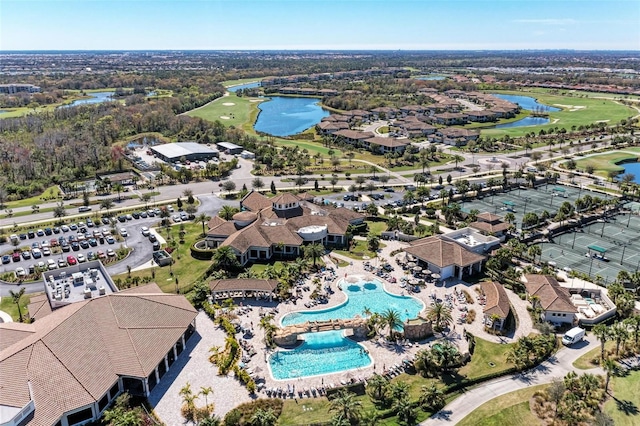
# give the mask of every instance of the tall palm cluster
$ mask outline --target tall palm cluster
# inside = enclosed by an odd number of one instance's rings
[[[556,346],[556,340],[554,334],[545,335],[544,334],[531,337],[527,336],[521,337],[507,354],[507,361],[512,363],[519,369],[523,369],[534,366],[552,353]]]
[[[434,345],[429,349],[424,349],[418,352],[414,362],[416,370],[424,377],[433,377],[440,373],[445,373],[451,371],[455,366],[460,364],[461,356],[457,347],[448,341],[442,341]]]

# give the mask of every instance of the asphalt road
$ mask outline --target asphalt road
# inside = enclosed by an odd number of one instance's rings
[[[568,348],[563,347],[552,357],[535,368],[523,374],[517,374],[501,377],[478,386],[468,391],[450,403],[430,418],[419,424],[423,426],[455,425],[480,406],[497,397],[514,391],[541,384],[549,383],[556,378],[561,379],[570,371],[575,371],[579,374],[586,372],[598,374],[604,374],[601,368],[596,368],[589,370],[578,370],[573,367],[572,363],[582,355],[595,348],[599,347],[599,340],[590,334],[580,343]]]

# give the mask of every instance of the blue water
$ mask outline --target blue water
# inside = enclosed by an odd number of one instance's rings
[[[637,162],[633,163],[624,163],[619,165],[624,168],[624,170],[623,174],[625,174],[629,173],[635,175],[635,177],[634,182],[640,184],[640,162]]]
[[[446,76],[438,75],[426,75],[428,76],[423,76],[415,77],[415,79],[419,80],[432,81],[436,81],[445,80],[446,78]]]
[[[261,83],[256,81],[257,82],[253,82],[239,85],[231,87],[226,88],[230,92],[235,92],[241,89],[243,90],[245,89],[249,89],[259,87],[261,86]]]
[[[498,94],[491,94],[498,98],[506,100],[511,102],[516,103],[522,108],[531,111],[540,111],[540,107],[545,112],[556,112],[562,109],[558,108],[539,103],[535,98],[527,96],[514,95]]]
[[[532,126],[546,124],[550,122],[550,119],[545,117],[534,117],[528,116],[516,121],[500,124],[493,126],[493,128],[508,128],[515,127]]]
[[[86,94],[91,97],[89,98],[76,100],[68,104],[61,106],[62,107],[70,107],[85,104],[92,104],[99,103],[112,100],[112,96],[115,92],[95,92]]]
[[[372,361],[364,347],[344,337],[342,330],[308,333],[304,335],[305,340],[298,348],[291,350],[278,350],[269,357],[269,363],[274,379],[281,380],[327,374],[369,366]]]
[[[388,309],[397,310],[403,322],[407,319],[416,318],[424,306],[419,300],[409,296],[398,296],[387,293],[379,282],[362,282],[346,284],[342,283],[342,291],[347,294],[348,300],[342,304],[331,308],[315,311],[293,312],[284,316],[281,321],[283,326],[298,324],[308,321],[320,321],[334,319],[348,319],[353,318],[357,315],[364,317],[364,311],[367,307],[372,313],[381,313]]]
[[[320,122],[322,118],[328,116],[329,112],[321,108],[318,104],[318,98],[272,97],[270,101],[262,102],[258,107],[261,111],[254,126],[254,130],[276,136],[291,136],[302,132]]]

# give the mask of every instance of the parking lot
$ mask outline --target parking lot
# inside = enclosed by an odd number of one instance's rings
[[[161,219],[154,213],[152,217],[147,213],[143,217],[139,214],[114,217],[111,221],[106,218],[98,219],[87,218],[83,221],[53,228],[36,229],[14,235],[18,242],[17,248],[10,241],[0,246],[2,265],[0,273],[13,271],[25,278],[31,275],[37,276],[39,271],[56,268],[99,258],[107,262],[109,257],[114,257],[118,248],[125,246],[135,248],[129,260],[132,266],[143,262],[150,254],[153,249],[159,249],[159,241],[149,234],[156,234],[148,229]],[[155,243],[149,239],[155,239]]]
[[[554,237],[553,241],[541,244],[542,252],[542,261],[555,263],[557,267],[561,269],[578,271],[589,275],[592,277],[601,276],[605,283],[609,283],[616,279],[618,273],[622,270],[632,273],[640,268],[640,217],[635,213],[630,216],[626,214],[620,215],[605,222],[596,222],[579,230]],[[602,254],[588,247],[596,246],[605,250]]]

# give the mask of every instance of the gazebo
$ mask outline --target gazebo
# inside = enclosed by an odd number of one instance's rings
[[[277,289],[277,280],[249,279],[222,279],[209,282],[209,286],[213,299],[224,299],[238,297],[245,299],[248,294],[257,298],[267,298],[271,301]]]

